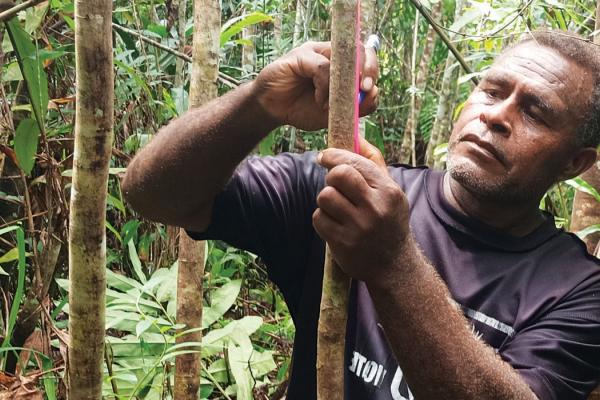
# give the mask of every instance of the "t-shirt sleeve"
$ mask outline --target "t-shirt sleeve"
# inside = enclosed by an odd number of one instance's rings
[[[591,285],[571,296],[558,307],[548,313],[533,324],[520,331],[504,346],[500,350],[500,355],[516,369],[541,400],[556,400],[585,399],[598,383],[600,376],[600,287],[599,280],[595,278],[595,284]]]
[[[269,265],[274,265],[286,254],[293,251],[294,243],[306,243],[306,239],[312,232],[312,214],[316,206],[316,196],[324,181],[324,169],[316,164],[316,155],[313,151],[302,154],[285,153],[272,157],[249,157],[240,164],[221,193],[217,196],[213,205],[211,223],[205,232],[187,232],[195,240],[214,239],[223,240],[231,245],[251,252],[258,255]],[[269,275],[277,284],[277,272],[270,268]]]

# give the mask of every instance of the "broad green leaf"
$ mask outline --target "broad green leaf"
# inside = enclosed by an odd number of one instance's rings
[[[19,252],[17,247],[15,247],[10,250],[0,257],[0,264],[11,262],[19,259]]]
[[[45,16],[48,9],[47,5],[43,4],[41,5],[32,7],[27,9],[25,13],[25,26],[24,30],[31,35],[40,25],[42,21]]]
[[[29,175],[35,163],[35,155],[37,151],[38,140],[40,131],[38,125],[34,119],[23,119],[19,125],[15,133],[14,146],[19,165],[26,175]]]
[[[0,235],[2,235],[6,233],[14,231],[20,228],[20,226],[16,225],[13,225],[0,229]]]
[[[19,66],[17,62],[13,62],[8,64],[2,76],[2,80],[6,82],[13,81],[19,81],[23,80],[23,77]]]
[[[224,315],[235,302],[241,288],[241,280],[234,280],[225,284],[211,293],[211,306],[204,308],[202,318],[202,327],[207,328]]]
[[[135,273],[136,273],[138,279],[143,283],[147,281],[146,277],[143,272],[141,262],[138,255],[137,250],[133,241],[134,240],[129,240],[128,243],[129,256]]]
[[[143,319],[143,320],[139,322],[136,326],[136,336],[139,337],[151,327],[153,323],[152,320],[148,319]]]
[[[48,105],[48,86],[47,77],[37,48],[32,42],[31,36],[21,28],[21,27],[16,17],[5,24],[13,46],[16,51],[22,74],[26,82],[34,112],[35,118],[38,124],[40,131],[44,131],[44,121]]]
[[[229,342],[228,351],[228,363],[237,387],[237,400],[252,400],[252,390],[255,381],[250,369],[249,362],[253,352],[252,345],[249,336],[237,338],[239,341],[239,345],[232,341]]]
[[[239,33],[246,27],[263,22],[272,20],[272,17],[266,14],[258,12],[247,14],[239,17],[233,18],[223,25],[220,36],[220,46],[222,47],[235,35]]]
[[[14,294],[13,300],[8,317],[8,324],[5,332],[5,336],[0,348],[5,348],[9,346],[12,338],[12,334],[17,318],[17,314],[20,308],[21,303],[24,299],[24,293],[26,274],[26,262],[25,239],[25,235],[23,229],[19,227],[16,231],[18,254],[18,262],[17,269],[18,267],[17,288]]]
[[[596,189],[587,182],[579,177],[577,177],[572,179],[566,180],[565,183],[575,188],[576,189],[592,196],[596,199],[596,201],[600,202],[600,195]]]

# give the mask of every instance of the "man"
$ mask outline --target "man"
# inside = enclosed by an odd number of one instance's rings
[[[122,185],[131,205],[148,218],[185,227],[194,238],[218,238],[260,255],[266,261],[270,278],[281,288],[296,324],[293,373],[287,399],[315,399],[315,352],[325,239],[342,268],[354,279],[350,297],[345,374],[347,399],[583,399],[595,386],[600,375],[600,268],[575,236],[556,230],[552,217],[539,211],[538,204],[545,191],[557,181],[578,175],[594,163],[600,134],[600,59],[596,47],[565,34],[538,33],[501,54],[466,102],[451,136],[447,173],[403,166],[385,167],[381,154],[364,141],[360,155],[340,150],[242,160],[269,131],[286,122],[307,130],[326,126],[330,45],[310,42],[263,69],[256,80],[170,123],[134,160]],[[367,49],[361,88],[367,92],[362,112],[373,110],[377,96],[375,55]]]

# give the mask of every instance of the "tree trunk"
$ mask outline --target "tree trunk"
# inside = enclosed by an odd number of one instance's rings
[[[424,93],[427,81],[429,68],[433,54],[436,35],[434,31],[429,24],[426,39],[426,41],[417,70],[416,65],[416,58],[419,17],[420,13],[416,10],[412,64],[412,73],[413,79],[410,108],[409,114],[405,129],[402,143],[400,151],[400,163],[411,163],[416,166],[416,135],[418,127],[418,119],[420,114],[422,103],[422,93]],[[433,6],[431,13],[432,17],[437,20],[441,12],[442,1],[440,1]]]
[[[242,50],[241,65],[242,69],[247,76],[251,76],[255,72],[256,66],[256,49],[254,44],[256,33],[256,25],[250,25],[242,30],[242,37],[246,43],[243,44]]]
[[[357,96],[355,79],[350,78],[356,76],[356,43],[360,38],[356,21],[358,9],[357,0],[334,0],[332,6],[332,16],[331,41],[332,45],[330,79],[329,107],[329,125],[328,146],[349,150],[353,149],[354,120],[356,111],[354,105]],[[319,400],[342,400],[344,396],[344,376],[345,366],[344,362],[348,293],[350,281],[335,262],[328,246],[325,259],[323,283],[318,330],[317,353],[317,396]]]
[[[197,107],[217,97],[217,85],[219,66],[219,44],[221,11],[219,0],[194,0],[194,26],[192,67],[189,102],[191,108]],[[180,235],[178,273],[177,306],[177,322],[185,325],[185,330],[200,328],[202,320],[202,280],[204,273],[204,242],[192,241],[182,228]],[[201,356],[199,350],[195,353],[185,354],[176,357],[174,400],[195,400],[199,398]],[[177,343],[188,342],[201,342],[202,332],[199,330],[177,337]]]
[[[68,398],[73,399],[102,399],[102,371],[105,325],[105,269],[106,257],[105,212],[109,162],[111,154],[113,135],[113,118],[114,88],[112,34],[112,0],[90,1],[76,0],[75,5],[76,95],[77,99],[76,110],[75,141],[71,195],[69,242],[69,274],[70,280],[69,303],[69,337]]]
[[[377,31],[377,26],[376,21],[377,17],[376,10],[377,0],[363,0],[360,2],[361,12],[360,14],[361,18],[361,39],[363,42],[367,39],[369,35]],[[366,121],[368,117],[364,117],[360,119],[360,130],[359,128],[360,135],[364,138],[366,135]]]
[[[309,0],[297,0],[296,2],[295,19],[292,44],[292,48],[295,48],[301,45],[308,37],[308,29],[310,7]],[[288,151],[293,153],[296,149],[296,144],[298,132],[298,128],[291,126],[287,126],[283,129],[289,133],[290,140],[289,141]]]
[[[600,224],[600,204],[596,201],[594,197],[581,191],[576,191],[573,202],[573,206],[571,218],[570,231],[577,232],[591,225]],[[581,175],[582,178],[600,192],[600,162],[597,161],[592,167]],[[583,239],[589,252],[594,255],[600,238],[600,232],[588,235]],[[600,28],[600,0],[598,0],[596,14],[596,24],[595,29],[597,32]],[[594,35],[594,43],[600,44],[600,35]]]
[[[179,52],[183,53],[186,41],[185,38],[185,34],[187,19],[186,15],[187,5],[187,0],[178,0],[178,44],[178,48]],[[178,57],[176,61],[175,87],[180,87],[184,86],[185,80],[185,75],[184,70],[186,66],[185,61]]]
[[[425,160],[427,165],[431,168],[439,166],[434,157],[434,150],[440,144],[446,142],[450,134],[450,122],[452,118],[453,107],[451,105],[453,100],[458,74],[458,68],[455,67],[456,59],[449,50],[445,65],[442,80],[439,99],[435,117],[426,151]],[[455,3],[454,22],[460,17],[462,11],[463,3],[461,0],[457,0]],[[449,33],[450,39],[454,39],[457,34]]]

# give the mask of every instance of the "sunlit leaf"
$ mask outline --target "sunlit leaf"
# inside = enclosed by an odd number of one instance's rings
[[[266,14],[258,12],[247,14],[239,17],[230,19],[227,23],[224,24],[221,30],[220,41],[221,48],[226,43],[234,36],[239,33],[245,28],[252,25],[267,21],[272,21],[272,17]]]

